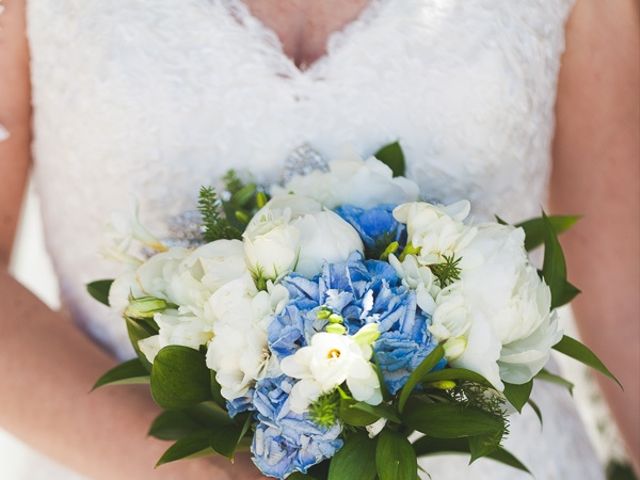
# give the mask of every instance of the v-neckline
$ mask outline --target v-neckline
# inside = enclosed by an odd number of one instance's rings
[[[242,0],[224,0],[224,11],[243,33],[257,43],[258,48],[270,50],[276,61],[274,74],[283,78],[300,77],[312,77],[329,64],[337,49],[338,43],[343,47],[348,39],[352,38],[358,33],[370,27],[379,18],[382,8],[391,0],[370,0],[358,14],[355,19],[344,25],[341,29],[335,30],[328,35],[325,42],[324,53],[311,63],[303,67],[298,65],[285,51],[282,43],[276,31],[251,12],[249,6]]]

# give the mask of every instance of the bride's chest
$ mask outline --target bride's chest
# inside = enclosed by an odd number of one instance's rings
[[[31,0],[30,14],[36,129],[47,130],[38,138],[39,162],[49,161],[48,152],[65,142],[69,168],[128,172],[163,171],[168,179],[191,176],[201,183],[204,175],[211,179],[230,167],[247,170],[261,179],[274,180],[287,153],[305,141],[330,158],[346,144],[367,155],[382,145],[398,138],[406,151],[411,173],[433,197],[445,200],[462,196],[488,203],[546,175],[556,77],[563,40],[562,0],[515,5],[513,1],[379,0],[368,15],[331,39],[327,55],[303,73],[284,56],[274,38],[246,17],[238,20],[225,1],[191,0],[133,0],[121,2]]]

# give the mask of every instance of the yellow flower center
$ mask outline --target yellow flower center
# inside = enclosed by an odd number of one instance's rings
[[[334,359],[339,358],[341,354],[340,350],[333,348],[327,353],[327,358],[330,359]]]

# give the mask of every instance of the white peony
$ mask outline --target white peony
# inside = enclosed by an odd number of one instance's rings
[[[331,209],[344,204],[349,204],[364,208],[369,208],[382,203],[398,204],[416,200],[419,194],[419,188],[415,183],[403,177],[393,177],[393,173],[389,167],[374,157],[364,160],[352,152],[348,152],[343,158],[332,161],[329,165],[330,170],[326,172],[315,171],[303,176],[296,176],[283,187],[274,187],[272,193],[277,194],[292,192],[305,195],[321,202],[323,206]]]
[[[342,383],[346,383],[354,399],[374,405],[381,403],[382,399],[380,384],[377,374],[370,361],[372,354],[371,344],[378,336],[377,324],[368,324],[352,337],[331,333],[322,332],[314,335],[309,346],[301,348],[294,354],[282,360],[280,367],[283,373],[299,380],[292,389],[290,395],[290,409],[297,413],[304,413],[311,404],[323,394],[332,391]]]
[[[163,313],[154,314],[154,319],[159,327],[159,334],[139,341],[138,345],[140,349],[145,355],[149,362],[153,364],[156,354],[163,348],[170,345],[178,345],[192,348],[197,350],[200,346],[205,344],[211,339],[212,335],[211,327],[202,319],[192,315],[180,315],[176,310],[168,310]]]
[[[353,252],[364,252],[364,247],[362,241],[355,229],[334,212],[328,210],[301,216],[293,221],[292,225],[300,231],[300,248],[298,260],[295,271],[310,278],[320,272],[325,261],[330,263],[346,261]]]
[[[229,283],[218,290],[210,299],[207,310],[209,317],[213,319],[213,329],[214,335],[208,345],[206,361],[208,367],[216,372],[216,378],[221,387],[221,393],[228,401],[244,396],[254,383],[265,375],[274,367],[275,359],[270,356],[267,344],[267,328],[273,316],[281,311],[288,301],[288,292],[283,286],[267,283],[267,291],[257,291],[250,276],[246,275]]]
[[[467,226],[463,222],[470,210],[470,205],[468,201],[462,201],[448,206],[438,206],[423,202],[406,203],[395,208],[393,213],[396,220],[407,225],[408,242],[420,250],[418,255],[421,265],[429,265],[441,263],[445,256],[459,258],[459,252],[474,238],[476,228]]]

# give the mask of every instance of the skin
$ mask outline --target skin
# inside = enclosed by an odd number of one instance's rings
[[[554,212],[580,212],[586,217],[575,230],[564,238],[572,280],[586,292],[574,305],[585,339],[626,384],[624,396],[609,382],[602,385],[637,466],[640,458],[639,380],[633,371],[640,365],[639,340],[640,242],[638,215],[640,130],[638,61],[639,13],[635,0],[579,0],[568,25],[567,48],[560,78],[551,198]],[[63,313],[51,311],[9,275],[7,268],[30,163],[30,104],[28,50],[24,32],[24,0],[5,0],[6,11],[0,18],[0,122],[11,132],[11,138],[0,145],[0,302],[4,310],[0,320],[0,364],[4,365],[0,381],[0,425],[36,448],[91,478],[198,479],[262,479],[245,457],[238,458],[234,466],[220,460],[197,460],[151,469],[167,444],[145,437],[148,426],[158,411],[143,387],[109,388],[86,394],[97,377],[114,364],[114,360],[83,336]],[[328,34],[349,24],[367,6],[367,0],[327,0],[323,2],[246,0],[251,12],[279,35],[285,53],[303,69],[324,54]]]

